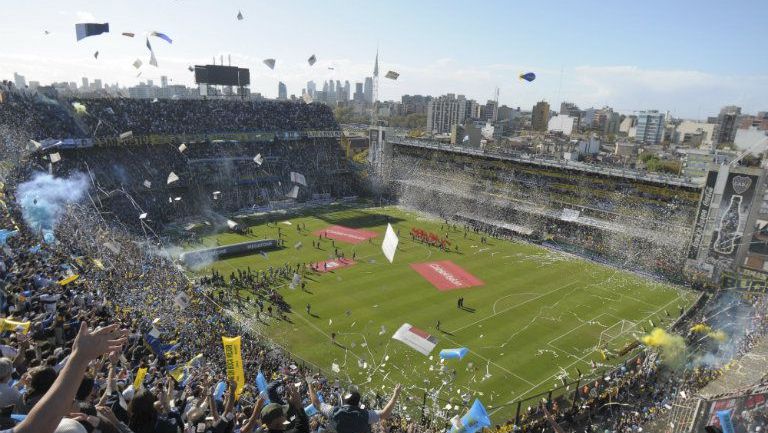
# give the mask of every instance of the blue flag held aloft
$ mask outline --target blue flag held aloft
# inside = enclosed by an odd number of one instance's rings
[[[221,400],[223,395],[226,390],[227,386],[226,382],[222,381],[219,381],[215,389],[214,396],[215,400]]]
[[[449,432],[450,433],[473,433],[484,428],[491,426],[491,421],[486,410],[480,401],[476,399],[471,407],[468,411],[459,421],[457,425],[453,425]]]
[[[15,236],[18,234],[18,230],[12,230],[14,231],[4,229],[0,229],[0,245],[5,245],[7,241],[8,238]]]
[[[165,354],[172,351],[176,351],[180,347],[180,343],[174,344],[165,343],[158,337],[153,336],[152,333],[147,333],[144,337],[146,343],[157,357],[163,358]]]
[[[731,418],[732,410],[722,410],[717,412],[717,416],[720,422],[721,430],[722,428],[723,433],[734,433],[734,429]]]
[[[444,349],[440,351],[439,355],[441,359],[462,359],[469,352],[469,348],[461,347],[463,348]]]
[[[318,412],[314,405],[312,404],[310,404],[304,408],[304,410],[307,416],[310,417],[311,417],[318,413]]]
[[[77,42],[87,37],[98,35],[109,32],[109,23],[77,23],[76,26],[76,30]]]
[[[267,396],[268,388],[268,384],[265,377],[261,371],[259,371],[256,378],[256,384],[259,391],[262,396],[266,399],[265,404],[269,404],[269,400]]]

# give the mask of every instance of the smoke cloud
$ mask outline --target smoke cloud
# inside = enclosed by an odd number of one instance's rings
[[[686,346],[684,338],[678,335],[671,334],[660,328],[655,328],[647,335],[641,338],[642,343],[648,346],[656,348],[660,351],[662,358],[666,363],[674,365],[679,365],[684,361],[686,350]]]
[[[67,178],[58,178],[46,173],[36,173],[30,180],[19,185],[17,192],[17,201],[21,208],[23,219],[31,230],[43,234],[45,241],[50,243],[54,241],[53,232],[65,209],[66,205],[77,202],[83,198],[87,192],[89,186],[88,179],[83,173],[77,173]]]

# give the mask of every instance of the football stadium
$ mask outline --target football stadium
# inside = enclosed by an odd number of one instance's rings
[[[478,110],[477,123],[452,124],[449,134],[395,126],[378,99],[379,57],[376,53],[369,102],[357,100],[364,123],[342,122],[339,108],[354,108],[355,101],[327,100],[331,90],[304,92],[304,97],[268,99],[250,94],[250,69],[213,64],[188,66],[200,93],[187,97],[142,97],[0,82],[0,432],[216,432],[365,433],[662,432],[671,433],[759,431],[768,423],[766,287],[768,283],[768,177],[759,152],[748,150],[731,159],[706,158],[698,176],[650,170],[650,157],[641,164],[590,149],[597,129],[581,126],[584,137],[565,138],[562,131],[536,131],[536,106],[525,125],[504,137],[494,135],[495,108]],[[109,24],[77,23],[76,40],[106,37]],[[145,38],[152,67],[158,65],[151,43],[172,45],[171,36],[154,31]],[[425,106],[430,126],[440,122],[435,99]],[[265,59],[259,67],[275,71],[277,60]],[[401,74],[391,70],[381,77],[396,82]],[[519,76],[528,85],[537,77],[530,71]],[[310,68],[319,60],[314,53],[306,62]],[[518,145],[529,138],[532,153]],[[237,23],[249,16],[238,10]]]

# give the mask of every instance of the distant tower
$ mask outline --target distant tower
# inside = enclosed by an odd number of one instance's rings
[[[374,68],[373,74],[372,103],[372,108],[373,112],[372,117],[374,126],[378,125],[377,124],[378,116],[378,102],[379,72],[378,55],[379,57],[378,48],[377,49]]]

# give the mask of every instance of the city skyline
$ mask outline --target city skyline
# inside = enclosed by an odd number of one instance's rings
[[[308,2],[295,2],[285,5],[256,5],[242,1],[219,2],[214,10],[199,11],[209,2],[195,0],[158,4],[140,1],[119,6],[79,0],[68,2],[66,12],[55,2],[46,0],[34,4],[14,4],[4,8],[9,20],[0,33],[5,43],[0,58],[0,77],[12,80],[14,71],[44,84],[54,81],[80,82],[81,77],[101,78],[105,84],[117,82],[127,87],[149,79],[159,82],[162,75],[168,76],[171,84],[194,84],[188,65],[210,63],[213,57],[232,55],[232,64],[251,69],[251,91],[275,99],[279,82],[285,82],[289,95],[299,96],[307,81],[348,80],[354,84],[371,75],[377,44],[380,52],[380,100],[399,100],[402,94],[444,95],[448,93],[463,94],[482,103],[494,97],[494,88],[500,87],[500,104],[528,109],[541,99],[556,107],[565,100],[583,107],[608,105],[623,113],[652,109],[670,112],[676,117],[700,119],[715,115],[723,105],[739,105],[747,113],[765,110],[768,97],[768,61],[747,47],[767,34],[757,19],[768,6],[758,2],[738,2],[742,6],[713,11],[699,3],[664,4],[665,16],[648,12],[656,1],[637,11],[628,6],[607,9],[602,3],[591,1],[539,10],[533,5],[493,3],[482,11],[465,8],[436,7],[436,1],[407,6],[402,2],[388,2],[388,6],[338,2],[315,11]],[[74,26],[78,22],[110,22],[111,33],[75,41]],[[160,67],[148,66],[149,55],[143,34],[156,30],[173,37],[173,45],[156,38],[150,39]],[[579,17],[599,12],[603,15],[599,28],[579,26]],[[538,77],[533,83],[521,82],[516,76],[531,69]],[[274,72],[260,63],[270,56],[278,60]],[[396,82],[382,77],[390,69],[402,74]],[[402,28],[405,32],[377,32],[387,24]],[[318,62],[311,68],[305,60],[314,53]],[[119,35],[125,30],[137,33],[135,39]],[[138,58],[145,64],[138,70],[131,65]],[[476,26],[489,30],[478,35],[471,29]],[[35,15],[34,26],[22,18]],[[239,10],[244,14],[244,21],[235,20]]]

